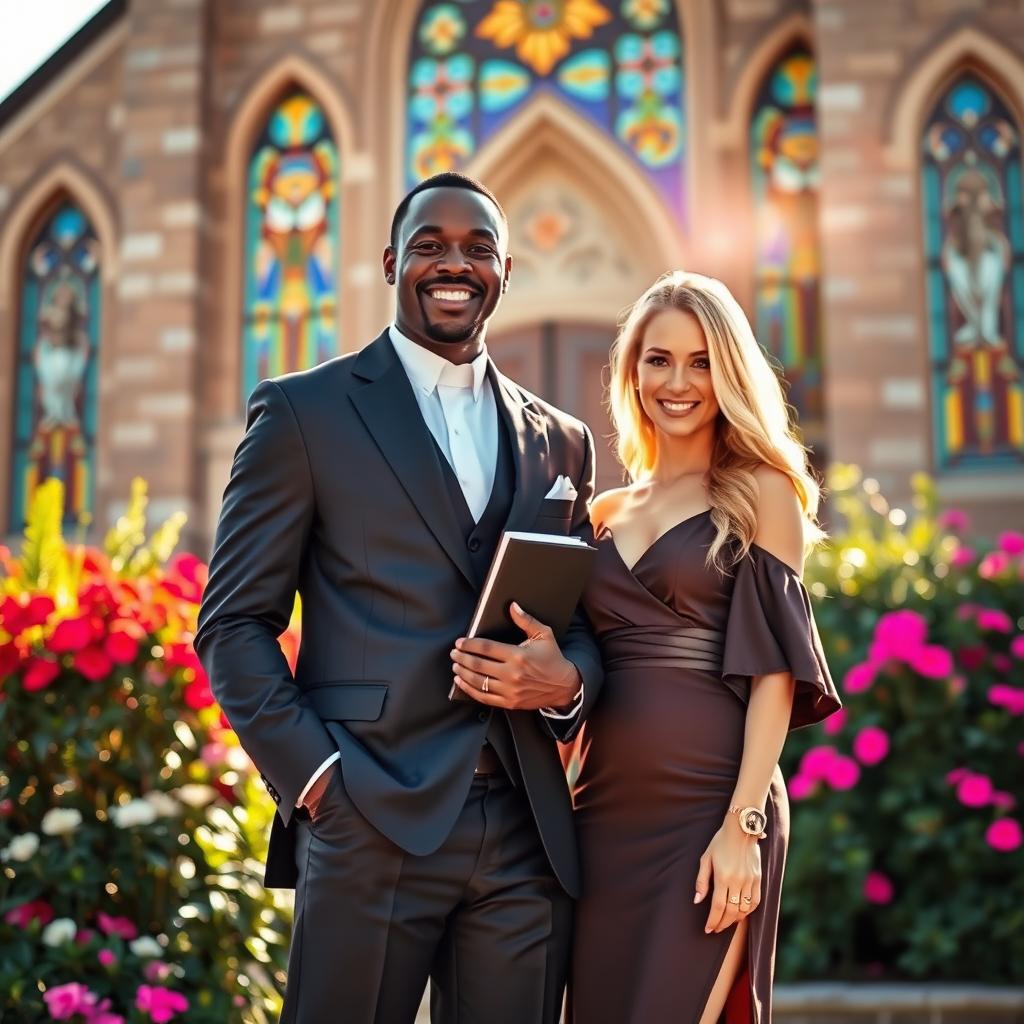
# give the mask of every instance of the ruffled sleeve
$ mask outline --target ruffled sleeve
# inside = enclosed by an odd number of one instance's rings
[[[752,544],[748,555],[735,567],[735,580],[725,635],[723,663],[723,681],[745,702],[749,699],[751,677],[786,671],[793,675],[796,685],[790,728],[794,729],[819,722],[842,706],[827,666],[806,588],[792,568],[763,548]]]

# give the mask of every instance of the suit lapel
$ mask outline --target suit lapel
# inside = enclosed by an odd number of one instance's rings
[[[386,332],[357,355],[353,372],[368,383],[350,394],[350,398],[376,444],[410,498],[417,511],[443,548],[471,585],[477,585],[472,565],[447,492],[435,447],[421,413],[407,375]]]
[[[516,479],[514,496],[504,530],[523,530],[532,527],[539,507],[551,483],[549,467],[550,455],[545,422],[537,411],[510,380],[502,375],[491,361],[489,368],[491,382],[499,412],[508,431],[514,456]]]

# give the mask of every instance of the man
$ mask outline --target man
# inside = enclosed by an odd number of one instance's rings
[[[593,442],[585,426],[528,394],[495,370],[484,345],[486,326],[510,280],[506,217],[487,188],[458,174],[444,174],[423,182],[398,206],[383,261],[385,279],[397,292],[396,321],[361,352],[258,385],[249,401],[247,433],[239,445],[225,495],[195,644],[219,702],[277,802],[265,884],[296,887],[296,912],[283,1021],[411,1023],[429,976],[434,1022],[533,1024],[558,1020],[566,971],[578,870],[568,793],[553,737],[571,738],[601,685],[600,659],[582,621],[575,620],[560,649],[547,627],[515,612],[526,638],[520,647],[462,640],[502,529],[573,533],[591,540],[587,506],[593,492]],[[302,639],[294,680],[277,643],[298,590],[302,597]],[[479,700],[449,701],[453,679]]]

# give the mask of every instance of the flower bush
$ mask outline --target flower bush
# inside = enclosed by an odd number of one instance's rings
[[[935,491],[926,476],[917,477],[912,511],[890,508],[875,484],[849,467],[837,467],[831,477],[832,506],[846,522],[808,561],[806,576],[826,652],[846,707],[818,728],[793,734],[782,760],[792,800],[792,833],[779,946],[779,977],[804,980],[825,977],[965,979],[1005,983],[1018,980],[1024,956],[1024,863],[1020,804],[1024,783],[1024,533],[1004,532],[994,545],[970,542],[968,517],[956,509],[937,514]]]
[[[188,554],[172,555],[184,517],[174,517],[145,540],[145,487],[137,480],[128,512],[107,536],[103,551],[66,542],[61,533],[63,495],[59,482],[49,481],[37,490],[20,555],[0,547],[0,734],[5,738],[0,773],[0,1020],[21,1023],[56,1020],[103,1024],[184,1021],[198,1024],[270,1020],[279,1008],[287,939],[287,913],[261,885],[264,842],[273,807],[215,702],[191,644],[206,569]]]

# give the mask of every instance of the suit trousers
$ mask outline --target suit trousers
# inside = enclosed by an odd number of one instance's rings
[[[281,1024],[413,1024],[426,984],[431,981],[431,1024],[558,1024],[571,946],[572,902],[553,875],[522,787],[514,787],[502,773],[476,777],[454,828],[440,849],[426,856],[411,855],[374,830],[346,795],[340,763],[334,770],[313,822],[305,810],[298,811],[296,853],[298,873],[294,926]]]

